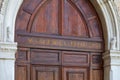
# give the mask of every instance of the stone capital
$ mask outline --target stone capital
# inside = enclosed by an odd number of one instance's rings
[[[120,51],[114,50],[108,50],[110,51],[105,51],[107,52],[103,53],[104,65],[105,66],[120,66]]]
[[[15,53],[17,49],[17,43],[12,43],[4,42],[0,42],[0,59],[4,60],[2,59],[7,60],[11,60],[15,59]]]

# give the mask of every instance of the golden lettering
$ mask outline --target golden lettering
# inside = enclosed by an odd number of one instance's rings
[[[33,41],[33,39],[31,38],[27,40],[29,41],[27,42],[32,43]]]
[[[70,48],[68,47],[73,48],[83,48],[96,49],[101,49],[102,46],[101,43],[95,42],[79,41],[71,40],[65,40],[57,39],[43,38],[28,38],[27,41],[31,44],[43,45],[50,46],[55,46],[62,47],[66,47]]]

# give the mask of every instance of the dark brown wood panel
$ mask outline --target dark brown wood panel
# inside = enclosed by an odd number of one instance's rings
[[[26,48],[19,48],[16,55],[16,61],[22,62],[27,61],[28,61],[29,57],[29,50]]]
[[[32,72],[31,76],[31,80],[60,80],[60,75],[59,77],[60,70],[59,72],[59,67],[51,66],[32,66],[31,72]]]
[[[93,7],[89,1],[87,0],[70,0],[68,1],[72,1],[77,7],[82,14],[82,17],[83,15],[88,28],[90,37],[93,38],[97,38],[95,37],[100,38],[98,37],[102,38],[101,25],[98,18],[96,13],[94,9],[93,8]]]
[[[63,23],[62,30],[62,35],[67,36],[74,36],[85,37],[89,37],[88,30],[87,26],[83,17],[81,14],[80,10],[79,10],[75,4],[76,3],[74,3],[70,0],[64,0],[63,5],[64,5],[63,8],[63,21],[62,19]]]
[[[103,75],[102,70],[93,70],[92,73],[92,80],[103,80]]]
[[[46,65],[50,64],[48,65],[52,64],[56,65],[60,65],[61,61],[61,56],[60,51],[44,50],[32,49],[31,51],[31,55],[29,56],[31,56],[30,60],[31,58],[31,63],[34,64],[48,64]]]
[[[101,25],[98,17],[97,14],[94,9],[90,2],[86,0],[76,0],[78,1],[70,0],[25,0],[22,5],[20,10],[18,14],[18,18],[16,20],[16,31],[19,30],[25,31],[25,30],[32,33],[41,33],[54,35],[58,35],[69,36],[69,37],[74,36],[81,38],[102,38],[102,34]]]
[[[91,32],[92,36],[90,37],[101,37],[102,36],[100,30],[99,25],[100,27],[100,25],[97,18],[93,18],[95,19],[90,19],[89,22],[91,26],[90,30],[91,28]]]
[[[93,69],[99,69],[103,68],[102,64],[103,66],[102,54],[100,53],[91,53],[91,62],[92,64],[91,65]]]
[[[63,79],[61,80],[88,80],[88,78],[87,69],[81,68],[73,68],[75,67],[68,68],[64,67],[62,73],[63,71]]]
[[[31,14],[35,11],[39,4],[41,4],[43,0],[28,0],[30,1],[27,0],[26,1],[23,7],[23,10],[28,13]],[[46,1],[47,0],[45,0],[45,1]]]
[[[64,65],[77,66],[89,66],[89,53],[83,52],[71,52],[73,51],[69,52],[63,51],[62,54],[62,64]]]
[[[17,72],[16,73],[16,80],[28,80],[27,77],[28,77],[27,74],[27,66],[23,65],[22,66],[18,65],[20,66],[17,65],[16,68]]]
[[[23,11],[22,11],[18,14],[17,18],[18,17],[16,20],[16,22],[19,22],[15,25],[17,26],[16,29],[16,33],[19,29],[19,31],[26,31],[28,24],[28,23],[30,19],[31,15]]]
[[[40,33],[53,34],[58,34],[58,0],[45,0],[47,1],[42,1],[39,8],[40,8],[37,12],[33,13],[33,14],[32,18],[34,16],[32,23],[33,24],[29,26],[31,26],[31,32],[34,33],[32,32],[36,33]],[[45,3],[42,3],[43,2]]]

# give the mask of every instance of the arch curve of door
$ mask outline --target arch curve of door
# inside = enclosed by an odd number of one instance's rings
[[[49,29],[53,29],[53,31],[51,30],[45,33],[51,32],[51,34],[55,34],[62,33],[57,29],[60,28],[62,32],[63,31],[62,35],[71,35],[71,33],[72,31],[75,33],[72,33],[74,36],[89,37],[102,37],[102,31],[100,25],[101,27],[99,20],[95,11],[90,8],[94,7],[92,6],[86,1],[81,2],[79,1],[75,2],[70,0],[66,0],[66,1],[62,3],[64,3],[63,7],[62,6],[54,5],[54,3],[61,3],[63,2],[56,1],[42,1],[42,2],[38,0],[39,1],[35,0],[34,1],[26,2],[26,5],[22,8],[20,9],[24,9],[19,13],[17,17],[21,17],[16,19],[16,31],[18,28],[18,30],[30,32],[38,32],[38,34],[40,30],[43,30],[43,31],[39,33],[41,33],[45,31],[45,27],[47,31],[47,29],[49,25]],[[66,10],[61,10],[57,11],[57,8],[61,8],[60,9],[64,7],[65,9]],[[73,26],[75,31],[74,31],[67,27],[67,26],[71,27],[72,28]],[[71,31],[68,32],[61,29],[63,28]],[[77,27],[75,26],[79,26],[79,30]],[[31,5],[34,3],[34,6]],[[68,23],[67,25],[64,23]],[[44,31],[42,28],[44,27]],[[49,15],[50,17],[46,16]],[[33,30],[37,29],[36,30],[36,31]],[[74,17],[75,19],[72,18]],[[95,27],[97,26],[98,28]],[[79,35],[74,35],[77,34]],[[24,13],[24,17],[23,15]],[[63,18],[64,16],[64,20]],[[44,21],[44,25],[43,23]],[[82,5],[83,4],[85,5]],[[53,11],[50,11],[51,10]],[[53,20],[50,20],[51,19]],[[70,24],[71,23],[73,24]]]
[[[80,80],[103,80],[103,67],[102,54],[104,51],[104,44],[103,33],[100,20],[95,10],[90,1],[86,0],[43,0],[45,1],[39,0],[25,0],[22,5],[19,11],[16,19],[15,36],[15,41],[18,42],[18,50],[16,56],[16,80],[21,80],[21,78],[24,80],[30,79],[35,80]]]

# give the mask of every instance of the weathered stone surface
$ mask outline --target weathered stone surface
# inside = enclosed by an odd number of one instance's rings
[[[0,0],[0,12],[1,10],[3,0]]]
[[[115,1],[116,7],[117,5],[117,10],[120,17],[120,0],[116,0],[118,1]]]

